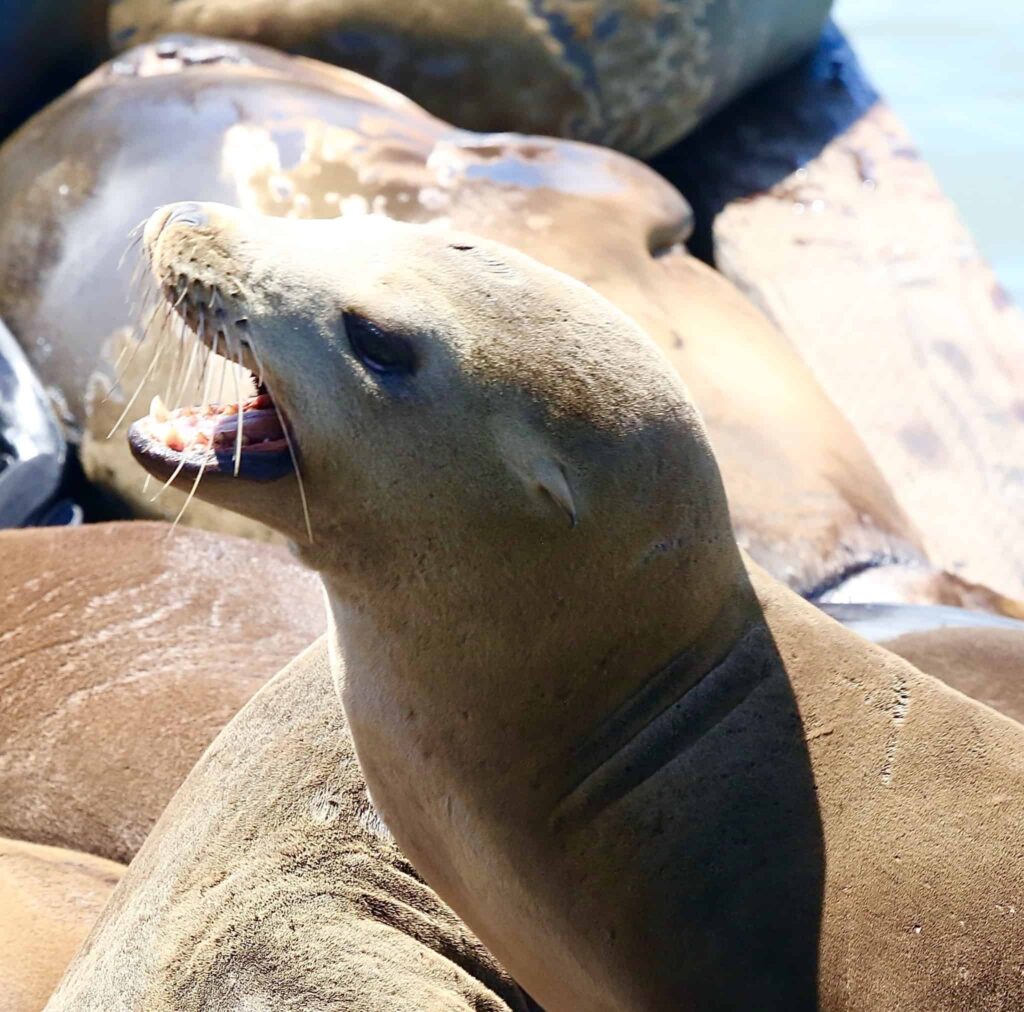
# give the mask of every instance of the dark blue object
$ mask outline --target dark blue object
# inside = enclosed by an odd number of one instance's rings
[[[54,514],[55,506],[52,501],[61,484],[66,456],[66,444],[45,392],[17,343],[5,325],[0,321],[0,528],[24,526],[42,519],[46,524],[50,515],[67,517],[67,522],[74,522],[76,508],[65,504],[65,509]]]

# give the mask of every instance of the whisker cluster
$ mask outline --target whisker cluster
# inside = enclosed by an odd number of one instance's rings
[[[166,367],[166,388],[163,396],[153,397],[150,413],[191,402],[200,414],[223,402],[226,372],[231,372],[233,399],[239,416],[233,451],[233,476],[239,476],[244,436],[242,418],[248,382],[269,394],[282,431],[296,477],[307,536],[314,541],[308,504],[297,454],[287,424],[282,417],[266,375],[256,339],[245,318],[233,322],[225,316],[220,292],[215,288],[208,292],[181,274],[175,284],[160,289],[151,278],[146,257],[139,251],[145,220],[133,229],[119,266],[123,265],[133,251],[138,258],[130,281],[128,298],[132,319],[140,321],[119,354],[114,366],[116,377],[107,397],[124,385],[132,365],[142,348],[151,357],[107,438],[114,437],[163,361]],[[206,469],[215,457],[215,448],[203,443],[201,463],[184,502],[170,529],[174,532],[196,494]],[[148,501],[156,502],[180,475],[190,456],[194,461],[198,434],[183,447],[177,467]],[[257,368],[254,376],[243,362],[246,349]],[[219,382],[216,400],[210,400],[215,379]],[[194,329],[189,326],[189,318],[195,321]]]

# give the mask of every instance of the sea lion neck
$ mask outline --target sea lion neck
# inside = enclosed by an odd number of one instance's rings
[[[418,762],[436,765],[439,791],[451,770],[463,770],[471,757],[490,769],[487,780],[469,787],[490,790],[500,780],[504,792],[536,816],[553,809],[599,766],[609,761],[652,721],[741,646],[745,634],[759,622],[755,599],[742,576],[738,552],[718,551],[719,564],[695,573],[684,556],[609,574],[602,580],[585,572],[525,595],[519,585],[469,585],[456,595],[403,596],[391,585],[382,596],[352,598],[332,587],[332,575],[323,573],[332,617],[332,656],[339,689],[359,747],[364,746],[372,792],[376,760],[389,752],[371,745],[379,734],[400,736],[421,753]]]

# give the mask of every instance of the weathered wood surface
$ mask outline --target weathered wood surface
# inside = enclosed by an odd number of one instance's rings
[[[831,27],[815,55],[752,94],[660,159],[657,165],[693,202],[699,224],[694,246],[746,292],[788,335],[868,446],[906,511],[917,525],[934,563],[1014,596],[1024,596],[1024,317],[1008,299],[898,118],[872,90],[839,32]],[[991,186],[1001,185],[996,164]]]

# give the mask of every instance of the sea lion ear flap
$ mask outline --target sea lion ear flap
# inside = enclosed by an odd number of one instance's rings
[[[559,463],[549,456],[533,460],[533,480],[538,491],[547,498],[566,515],[570,529],[577,526],[577,514],[573,494],[564,470]]]
[[[528,432],[504,430],[498,433],[498,442],[512,471],[524,484],[534,502],[540,501],[544,508],[553,514],[557,511],[566,519],[570,528],[575,528],[578,519],[574,495],[564,468],[551,452],[548,446],[541,444]]]

